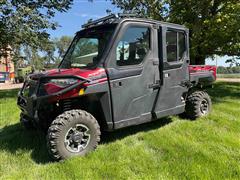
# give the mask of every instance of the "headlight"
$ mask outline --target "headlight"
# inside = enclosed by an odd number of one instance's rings
[[[70,79],[52,79],[48,82],[53,83],[59,86],[64,87],[71,85],[72,85],[78,82],[78,80],[73,78],[68,78]]]

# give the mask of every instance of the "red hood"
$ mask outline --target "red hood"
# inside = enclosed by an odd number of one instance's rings
[[[106,75],[105,72],[106,71],[102,68],[90,69],[82,69],[76,68],[73,68],[69,69],[60,69],[60,72],[59,69],[53,69],[46,72],[46,75],[49,76],[66,75],[71,75],[80,76],[86,78],[93,79],[97,79],[94,77],[100,77],[98,76]]]
[[[61,95],[62,96],[57,96],[49,99],[49,102],[68,98],[80,96],[79,95],[80,88],[85,88],[93,84],[105,82],[107,79],[106,73],[104,68],[88,69],[70,68],[72,69],[54,69],[44,72],[30,75],[30,79],[37,80],[42,77],[47,76],[49,77],[54,76],[62,76],[66,75],[75,76],[79,76],[91,80],[91,82],[86,82],[80,86],[78,86]],[[46,92],[47,95],[52,94],[60,91],[69,86],[64,87],[55,83],[49,82],[44,82],[43,86]]]
[[[89,79],[93,80],[106,77],[106,73],[104,68],[88,69],[73,68],[69,69],[55,69],[49,70],[45,72],[38,74],[34,74],[31,76],[33,79],[37,79],[42,76],[52,76],[65,75],[69,75],[80,76]]]

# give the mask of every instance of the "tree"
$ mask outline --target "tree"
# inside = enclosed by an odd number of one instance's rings
[[[35,70],[39,70],[43,69],[44,65],[43,61],[43,57],[40,56],[38,51],[37,49],[27,45],[23,47],[23,52],[20,54],[23,55],[22,58],[25,62],[28,62],[26,63],[22,62],[22,64],[29,65],[33,68],[34,72]],[[21,58],[19,56],[17,57],[16,55],[17,61],[16,60],[17,65],[19,63]]]
[[[60,38],[56,38],[52,40],[45,41],[41,42],[43,43],[42,46],[44,46],[40,49],[27,45],[23,45],[20,47],[16,48],[15,52],[14,61],[16,65],[20,58],[24,56],[25,64],[30,65],[35,69],[33,70],[41,70],[45,68],[54,68],[58,66],[70,44],[72,40],[72,37],[67,36],[63,36]]]
[[[57,0],[59,1],[45,0],[46,1],[38,0],[34,1],[30,0],[2,0],[0,3],[0,49],[7,47],[9,45],[15,48],[15,46],[24,45],[30,46],[36,48],[43,48],[43,41],[47,41],[49,39],[49,35],[46,30],[50,28],[55,30],[58,25],[56,22],[52,22],[50,18],[54,17],[56,12],[63,12],[67,11],[70,7],[73,0]]]
[[[228,59],[224,62],[226,63],[230,63],[230,67],[233,67],[235,64],[235,66],[239,66],[240,68],[240,57],[234,57],[230,59]]]
[[[58,55],[58,59],[62,59],[65,53],[70,45],[71,42],[73,38],[69,36],[63,36],[60,38],[55,38],[53,41],[55,45],[56,50],[57,48]]]
[[[217,70],[217,74],[227,74],[228,72],[227,73],[227,68],[226,68],[222,66],[218,66]]]
[[[43,55],[44,62],[43,60],[44,66],[48,66],[52,64],[56,64],[56,60],[55,53],[56,49],[55,44],[53,41],[49,41],[51,42],[47,43],[43,50],[44,52],[44,57]]]
[[[114,4],[126,12],[135,12],[150,18],[158,20],[162,20],[185,25],[190,29],[190,39],[191,61],[192,64],[204,64],[206,58],[216,55],[240,56],[240,14],[239,16],[240,8],[240,4],[239,0],[191,0],[117,0],[112,0],[113,4]]]

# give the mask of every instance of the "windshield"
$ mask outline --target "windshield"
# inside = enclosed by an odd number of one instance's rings
[[[91,68],[96,67],[96,66],[101,59],[108,42],[109,42],[111,36],[112,36],[115,25],[111,24],[112,25],[106,25],[95,28],[87,29],[79,32],[75,37],[70,47],[60,65],[59,68],[65,69],[72,68]]]

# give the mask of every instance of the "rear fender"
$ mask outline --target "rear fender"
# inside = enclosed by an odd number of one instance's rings
[[[203,88],[201,87],[211,86],[214,82],[216,79],[216,70],[217,70],[216,66],[200,65],[190,65],[189,68],[190,81],[192,85],[193,86],[197,86]]]
[[[190,72],[190,81],[193,86],[197,86],[202,88],[203,87],[210,86],[214,83],[215,79],[214,75],[210,72],[206,72],[202,73],[198,72],[200,73],[195,73],[191,74]]]

